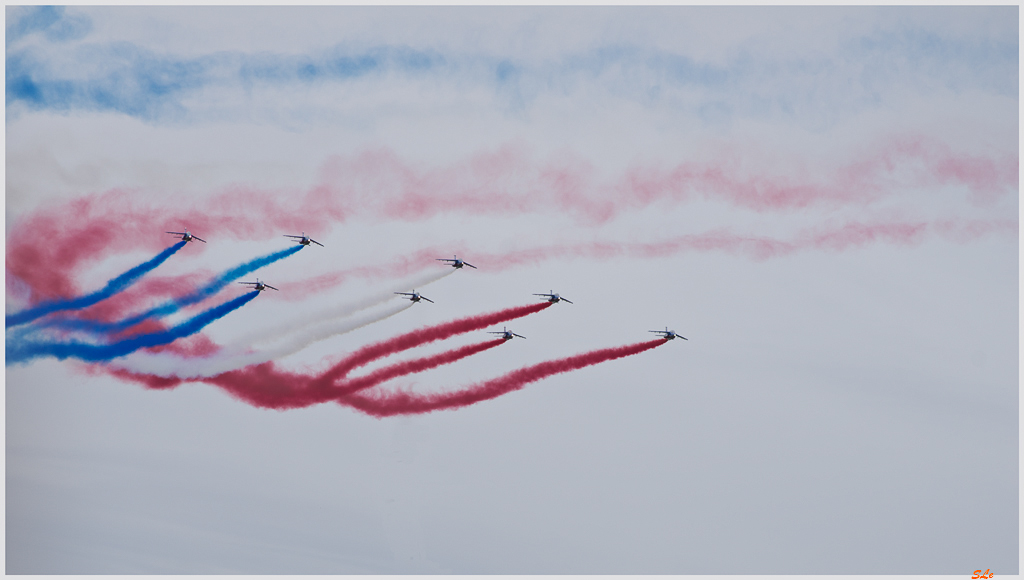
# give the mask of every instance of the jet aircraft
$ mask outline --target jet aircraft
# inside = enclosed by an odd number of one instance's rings
[[[477,269],[476,267],[463,260],[457,258],[456,254],[453,259],[435,259],[438,261],[447,262],[451,263],[447,265],[450,265],[457,269],[461,269],[464,265],[472,268]]]
[[[239,282],[239,284],[247,285],[251,285],[256,292],[263,291],[268,288],[278,291],[278,289],[263,282],[262,282],[257,278],[256,282]]]
[[[548,294],[534,294],[532,295],[546,297],[547,302],[556,303],[563,301],[568,303],[573,304],[573,302],[560,296],[559,294],[553,292]]]
[[[183,236],[181,238],[182,241],[189,242],[196,240],[206,243],[206,241],[202,239],[195,236],[189,232],[186,227],[184,232],[175,232],[169,231],[165,233]]]
[[[514,337],[517,337],[525,339],[526,337],[512,332],[507,330],[507,328],[503,327],[503,331],[499,332],[495,331],[489,331],[489,333],[494,334],[501,335],[504,340],[510,340]]]
[[[660,334],[666,340],[672,340],[676,338],[680,338],[684,340],[688,340],[687,338],[680,335],[673,331],[668,330],[667,325],[664,331],[659,331],[655,330],[650,332]]]
[[[396,292],[394,293],[400,295],[408,296],[408,300],[414,302],[418,302],[421,300],[426,300],[427,302],[434,303],[433,301],[425,297],[418,293],[414,290],[412,293]]]
[[[294,238],[296,239],[291,240],[299,244],[307,246],[313,243],[318,245],[324,248],[323,244],[322,244],[312,239],[303,232],[301,236],[291,235],[284,235],[284,237]]]

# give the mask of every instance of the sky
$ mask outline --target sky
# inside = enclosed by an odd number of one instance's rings
[[[1019,7],[38,7],[6,7],[6,572],[11,574],[220,573],[249,574],[956,574],[1018,574]],[[258,280],[276,288],[260,292],[237,283]],[[393,293],[416,291],[430,301],[413,302]],[[472,265],[457,269],[436,259],[456,257]]]

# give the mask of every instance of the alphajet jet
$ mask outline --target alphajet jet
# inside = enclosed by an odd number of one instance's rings
[[[499,331],[489,331],[490,334],[495,334],[500,335],[505,341],[510,340],[514,337],[517,337],[525,339],[526,337],[512,332],[503,327],[503,331],[497,332]]]
[[[189,232],[186,227],[184,232],[178,232],[168,231],[164,233],[167,233],[176,235],[180,235],[182,241],[189,242],[196,240],[206,243],[206,241],[202,239],[195,236]]]
[[[573,304],[573,302],[560,296],[559,294],[553,292],[548,294],[534,294],[532,295],[545,297],[548,302],[555,303],[562,301]]]
[[[418,293],[415,290],[411,293],[395,292],[395,294],[407,296],[407,299],[413,302],[419,302],[420,300],[424,300],[431,303],[435,303],[433,301],[425,297]]]
[[[684,340],[688,340],[687,338],[680,335],[673,331],[668,330],[667,325],[664,331],[648,331],[650,332],[662,335],[665,340],[672,340],[676,338],[680,338]]]
[[[261,281],[257,278],[256,282],[239,282],[239,284],[246,285],[251,285],[255,291],[259,292],[267,289],[268,288],[278,291],[278,289],[265,283]]]
[[[453,259],[435,259],[438,261],[447,262],[453,267],[457,269],[461,269],[464,265],[472,268],[477,269],[476,267],[463,260],[457,258],[456,254]]]
[[[324,248],[323,244],[322,244],[312,239],[303,232],[301,236],[291,235],[284,235],[284,237],[295,238],[291,240],[301,245],[307,246],[313,243],[318,245]]]

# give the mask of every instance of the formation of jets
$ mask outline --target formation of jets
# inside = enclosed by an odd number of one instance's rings
[[[167,231],[166,233],[183,236],[181,238],[182,241],[189,242],[196,240],[206,243],[206,241],[202,239],[195,236],[189,232],[186,227],[184,232],[179,232]]]
[[[284,235],[284,237],[292,238],[294,242],[306,246],[314,244],[324,247],[322,244],[312,239],[304,231],[301,235]],[[458,269],[468,266],[474,269],[478,268],[454,255],[452,259],[442,258],[435,259]],[[573,302],[552,291],[548,293],[535,293],[534,296],[538,296],[551,303],[566,302],[573,305]],[[647,331],[659,335],[666,340],[673,340],[677,338],[684,340],[688,339],[665,326],[665,330],[655,330]],[[411,292],[394,292],[415,303],[421,301],[434,302],[418,293],[415,289]],[[199,241],[206,243],[206,241],[191,234],[186,227],[183,232],[169,231],[165,233],[181,236],[181,240],[186,242]],[[250,286],[254,290],[259,292],[268,289],[279,290],[258,279],[254,282],[239,282],[239,284]],[[489,331],[490,334],[500,335],[505,340],[510,340],[514,337],[526,338],[503,327],[503,331]]]
[[[400,295],[408,296],[408,300],[415,302],[419,302],[420,300],[424,300],[428,302],[433,303],[433,301],[425,297],[418,293],[414,290],[412,293],[396,292],[394,293]]]

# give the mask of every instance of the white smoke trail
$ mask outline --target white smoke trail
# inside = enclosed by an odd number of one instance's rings
[[[296,353],[313,343],[346,333],[393,316],[414,305],[411,301],[393,306],[381,312],[350,318],[356,313],[395,299],[394,291],[406,291],[435,282],[453,273],[454,269],[423,273],[397,283],[386,291],[372,294],[360,300],[322,309],[300,318],[293,318],[275,326],[249,333],[243,338],[233,342],[217,353],[208,357],[185,358],[173,354],[137,352],[120,359],[112,365],[129,371],[183,379],[207,377],[255,364],[259,364]],[[253,345],[276,343],[268,348],[253,351]]]
[[[186,358],[171,354],[135,352],[114,362],[111,366],[137,373],[186,379],[209,377],[248,366],[267,362],[296,353],[314,343],[338,335],[353,331],[364,326],[389,318],[411,307],[414,303],[409,302],[395,305],[383,311],[354,318],[345,318],[325,321],[293,332],[279,345],[260,351],[252,351],[246,348],[228,348],[208,357]]]
[[[388,290],[368,296],[361,300],[334,306],[314,312],[302,318],[295,318],[289,319],[276,326],[260,330],[230,344],[228,348],[241,349],[254,344],[261,344],[271,341],[275,341],[294,332],[301,332],[307,326],[338,318],[347,317],[355,313],[381,304],[396,297],[394,291],[409,291],[415,288],[420,288],[454,273],[455,269],[449,269],[424,273],[399,282],[391,286]]]

